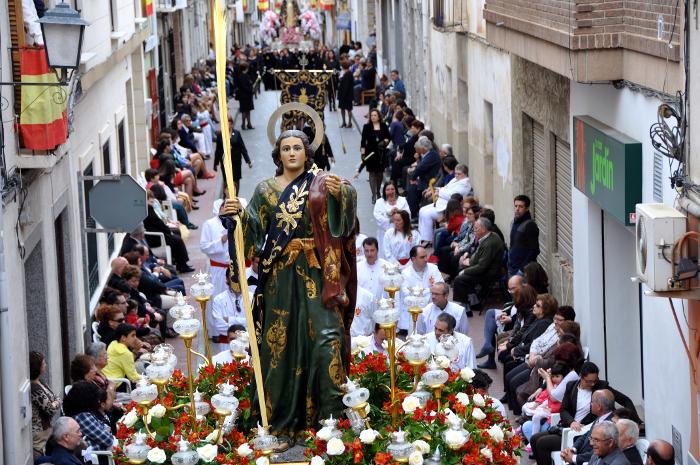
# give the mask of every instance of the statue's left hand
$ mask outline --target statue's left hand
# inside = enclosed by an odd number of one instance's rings
[[[326,187],[331,194],[337,199],[340,193],[342,181],[340,177],[334,174],[332,174],[326,177],[325,182]]]

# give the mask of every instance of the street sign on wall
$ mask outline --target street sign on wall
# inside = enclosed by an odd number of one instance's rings
[[[589,116],[575,116],[573,120],[574,132],[574,186],[625,225],[633,224],[632,215],[635,211],[635,204],[642,202],[642,144],[620,132]]]

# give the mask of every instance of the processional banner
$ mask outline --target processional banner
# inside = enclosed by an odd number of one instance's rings
[[[323,121],[324,115],[324,110],[326,103],[326,85],[333,73],[319,70],[275,70],[275,74],[281,85],[281,92],[280,103],[283,105],[287,103],[296,102],[310,106],[316,111]],[[300,111],[291,111],[283,114],[281,125],[281,131],[283,131],[294,128],[296,121],[305,114]],[[307,122],[315,130],[312,120]]]

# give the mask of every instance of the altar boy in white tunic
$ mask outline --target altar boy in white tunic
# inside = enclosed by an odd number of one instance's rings
[[[457,346],[457,356],[450,360],[450,368],[454,371],[458,371],[466,367],[476,369],[476,361],[472,339],[464,334],[454,331],[456,325],[456,321],[454,317],[448,313],[444,312],[438,316],[434,326],[434,331],[427,334],[426,341],[431,350],[431,353],[437,356],[441,355],[443,351],[438,346],[441,337],[445,335],[451,335],[456,338]]]
[[[350,332],[351,337],[362,336],[372,336],[375,323],[373,317],[375,306],[373,295],[370,291],[358,286],[357,289],[355,314],[351,325]]]
[[[449,200],[453,194],[459,194],[463,197],[467,196],[473,190],[468,177],[468,167],[463,164],[458,164],[455,168],[455,177],[449,181],[447,185],[439,189],[437,193],[438,197],[436,201],[420,208],[419,213],[419,232],[422,240],[430,242],[433,238],[434,226],[434,221],[442,217]]]
[[[386,260],[378,257],[378,240],[373,237],[368,237],[363,241],[362,245],[364,252],[364,256],[357,264],[357,275],[358,287],[362,287],[372,293],[374,301],[377,301],[384,296],[384,291],[380,279],[384,272],[384,265],[388,263]]]
[[[228,330],[231,325],[240,325],[246,328],[247,324],[244,308],[244,303],[242,295],[236,292],[227,285],[226,290],[214,296],[210,310],[207,314],[207,323],[210,342],[214,345],[219,344],[218,349],[223,351],[227,347],[228,341]],[[248,295],[248,299],[252,300],[252,296]]]
[[[202,226],[200,240],[200,250],[209,257],[209,270],[214,288],[213,295],[215,296],[228,289],[226,282],[226,274],[229,262],[228,243],[227,231],[222,224],[219,218],[220,210],[223,204],[223,200],[219,199],[214,202],[213,209],[214,216],[205,222]]]
[[[446,312],[453,316],[457,322],[456,331],[463,334],[468,335],[468,319],[464,307],[454,302],[449,302],[448,299],[450,289],[448,285],[442,281],[433,285],[430,290],[432,299],[432,302],[425,307],[418,319],[417,326],[417,334],[426,334],[432,331],[438,316],[442,313]]]
[[[421,246],[415,246],[411,248],[409,255],[410,260],[401,272],[404,279],[398,296],[399,300],[396,304],[400,311],[400,316],[398,324],[399,331],[405,334],[411,331],[413,326],[413,320],[404,302],[405,297],[409,294],[409,288],[417,286],[422,287],[426,296],[430,297],[430,289],[435,283],[444,282],[442,275],[435,264],[428,263],[428,254],[426,249]]]

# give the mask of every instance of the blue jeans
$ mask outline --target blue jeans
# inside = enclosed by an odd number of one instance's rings
[[[497,333],[497,325],[495,315],[496,309],[487,309],[484,320],[484,328],[483,332],[484,338],[484,342],[482,346],[481,351],[495,351],[494,343],[494,339]]]

